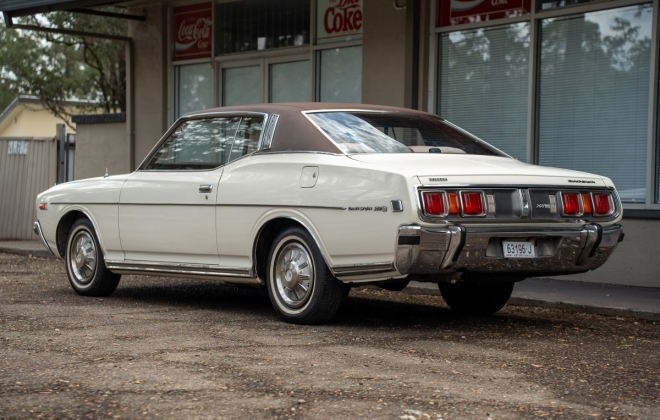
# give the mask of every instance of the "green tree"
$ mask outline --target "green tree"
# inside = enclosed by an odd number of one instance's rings
[[[89,108],[101,109],[105,112],[124,112],[126,108],[126,66],[124,42],[87,37],[54,34],[27,30],[8,29],[0,24],[0,109],[4,109],[17,95],[36,95],[48,110],[58,117],[68,116],[70,111],[64,105],[65,100],[74,98],[98,101]],[[126,20],[63,12],[55,12],[45,15],[21,18],[19,23],[55,28],[123,36],[127,33]]]

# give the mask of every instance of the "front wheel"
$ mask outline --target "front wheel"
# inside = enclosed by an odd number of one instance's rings
[[[103,254],[99,246],[97,235],[90,221],[86,219],[78,219],[73,225],[70,231],[65,256],[67,274],[71,285],[78,294],[86,296],[106,296],[114,292],[120,280],[121,275],[112,273],[106,268]]]
[[[285,230],[278,235],[272,245],[268,260],[268,271],[267,286],[270,299],[276,311],[285,321],[297,324],[318,324],[326,322],[334,316],[340,305],[346,289],[345,285],[334,277],[328,268],[319,249],[311,235],[304,229],[297,227],[293,227]]]
[[[513,291],[514,282],[482,282],[470,283],[439,283],[438,285],[442,296],[445,301],[452,310],[458,313],[469,315],[490,315],[495,313],[504,307],[508,301]]]

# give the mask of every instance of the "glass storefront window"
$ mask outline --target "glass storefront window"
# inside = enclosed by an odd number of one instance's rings
[[[337,48],[320,51],[319,57],[320,77],[319,82],[319,102],[361,103],[362,61],[362,46],[356,46],[354,47]]]
[[[223,69],[222,92],[222,105],[227,106],[244,105],[261,103],[261,66],[257,65],[256,66],[236,67]]]
[[[212,83],[212,78],[213,70],[208,62],[203,64],[175,66],[174,117],[176,119],[186,113],[203,109],[211,108],[213,99],[212,94],[213,90]]]
[[[521,23],[505,26],[441,34],[439,47],[440,67],[438,86],[438,114],[481,138],[521,161],[526,161],[527,116],[529,57],[529,23]]]
[[[310,68],[309,61],[299,61],[280,63],[270,65],[269,94],[269,101],[273,103],[290,102],[306,102],[310,100]]]
[[[583,15],[549,19],[542,21],[541,42],[538,133],[539,137],[539,163],[543,165],[578,170],[611,177],[617,187],[622,200],[628,202],[644,202],[646,193],[646,171],[648,111],[651,46],[652,5],[636,6],[590,13]]]
[[[609,1],[607,0],[541,0],[541,10],[564,7],[590,3],[604,1]]]
[[[215,54],[226,54],[239,52],[254,51],[306,45],[310,44],[310,0],[244,0],[217,4],[215,12]]]

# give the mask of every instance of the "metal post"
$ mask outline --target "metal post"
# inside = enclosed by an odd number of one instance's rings
[[[62,183],[66,182],[66,161],[67,157],[66,142],[66,126],[63,124],[57,124],[57,137],[59,142],[59,146],[58,183]]]
[[[420,0],[408,0],[406,4],[406,38],[405,61],[405,81],[404,104],[405,108],[419,109],[418,97],[419,67],[419,36],[420,14]]]

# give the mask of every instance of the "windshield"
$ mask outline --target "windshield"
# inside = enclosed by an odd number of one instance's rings
[[[418,114],[409,114],[394,112],[372,112],[353,111],[349,112],[335,112],[311,113],[306,115],[344,152],[349,154],[358,153],[431,153],[508,156],[502,152],[468,133],[437,117]]]

